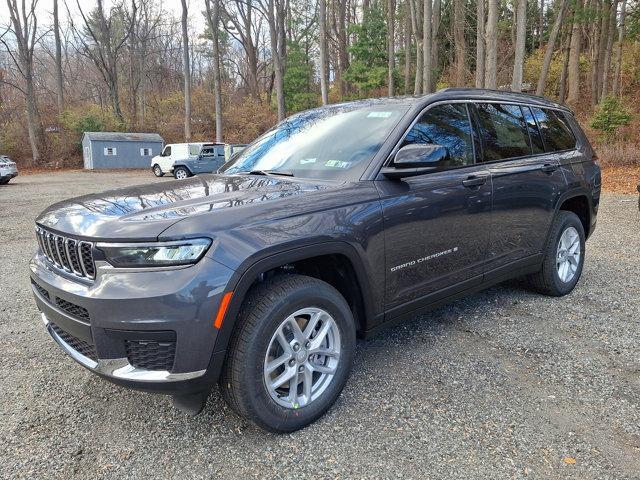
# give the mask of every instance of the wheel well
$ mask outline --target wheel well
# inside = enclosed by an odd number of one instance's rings
[[[295,273],[312,277],[319,279],[333,286],[347,301],[356,322],[356,328],[358,332],[366,331],[366,316],[361,288],[354,268],[350,260],[344,254],[328,254],[304,259],[277,267],[260,274],[256,282],[260,282],[277,275],[289,273]]]
[[[577,196],[568,199],[563,202],[559,210],[570,211],[576,214],[580,219],[584,229],[585,235],[589,235],[590,225],[590,217],[589,204],[586,196]]]

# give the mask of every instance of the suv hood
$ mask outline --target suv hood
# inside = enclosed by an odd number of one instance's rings
[[[182,180],[156,183],[114,190],[78,197],[55,204],[46,209],[35,221],[38,225],[61,234],[65,234],[89,240],[125,240],[154,241],[166,229],[183,219],[197,215],[215,215],[224,211],[232,214],[219,217],[220,222],[206,221],[214,231],[228,226],[229,219],[233,217],[235,223],[253,219],[263,211],[267,204],[272,207],[284,200],[301,195],[336,189],[340,184],[269,176],[245,175],[241,176],[204,175]],[[285,214],[291,214],[290,204]]]

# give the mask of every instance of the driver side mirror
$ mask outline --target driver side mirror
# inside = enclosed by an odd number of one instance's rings
[[[395,179],[419,175],[425,173],[436,171],[446,166],[449,159],[449,154],[447,149],[441,145],[433,144],[411,144],[403,147],[397,152],[391,165],[382,169],[382,173],[389,178]]]

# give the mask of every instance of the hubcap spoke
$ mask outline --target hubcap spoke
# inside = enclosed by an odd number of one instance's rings
[[[294,366],[293,368],[288,368],[281,374],[271,383],[271,388],[276,389],[283,385],[294,377],[298,378],[297,377],[297,372]]]

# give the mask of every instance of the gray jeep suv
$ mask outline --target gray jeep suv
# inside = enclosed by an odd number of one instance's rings
[[[39,248],[30,264],[33,293],[48,333],[66,353],[89,370],[119,385],[171,395],[179,408],[197,414],[216,383],[232,408],[263,428],[279,432],[294,431],[316,420],[333,404],[345,384],[351,368],[357,335],[364,336],[428,309],[513,277],[525,277],[535,290],[554,297],[570,293],[579,280],[585,257],[585,241],[595,228],[600,192],[600,170],[591,147],[569,109],[539,97],[486,90],[449,89],[418,98],[367,100],[323,107],[292,116],[255,141],[225,166],[221,174],[110,191],[72,199],[49,207],[35,220]]]

